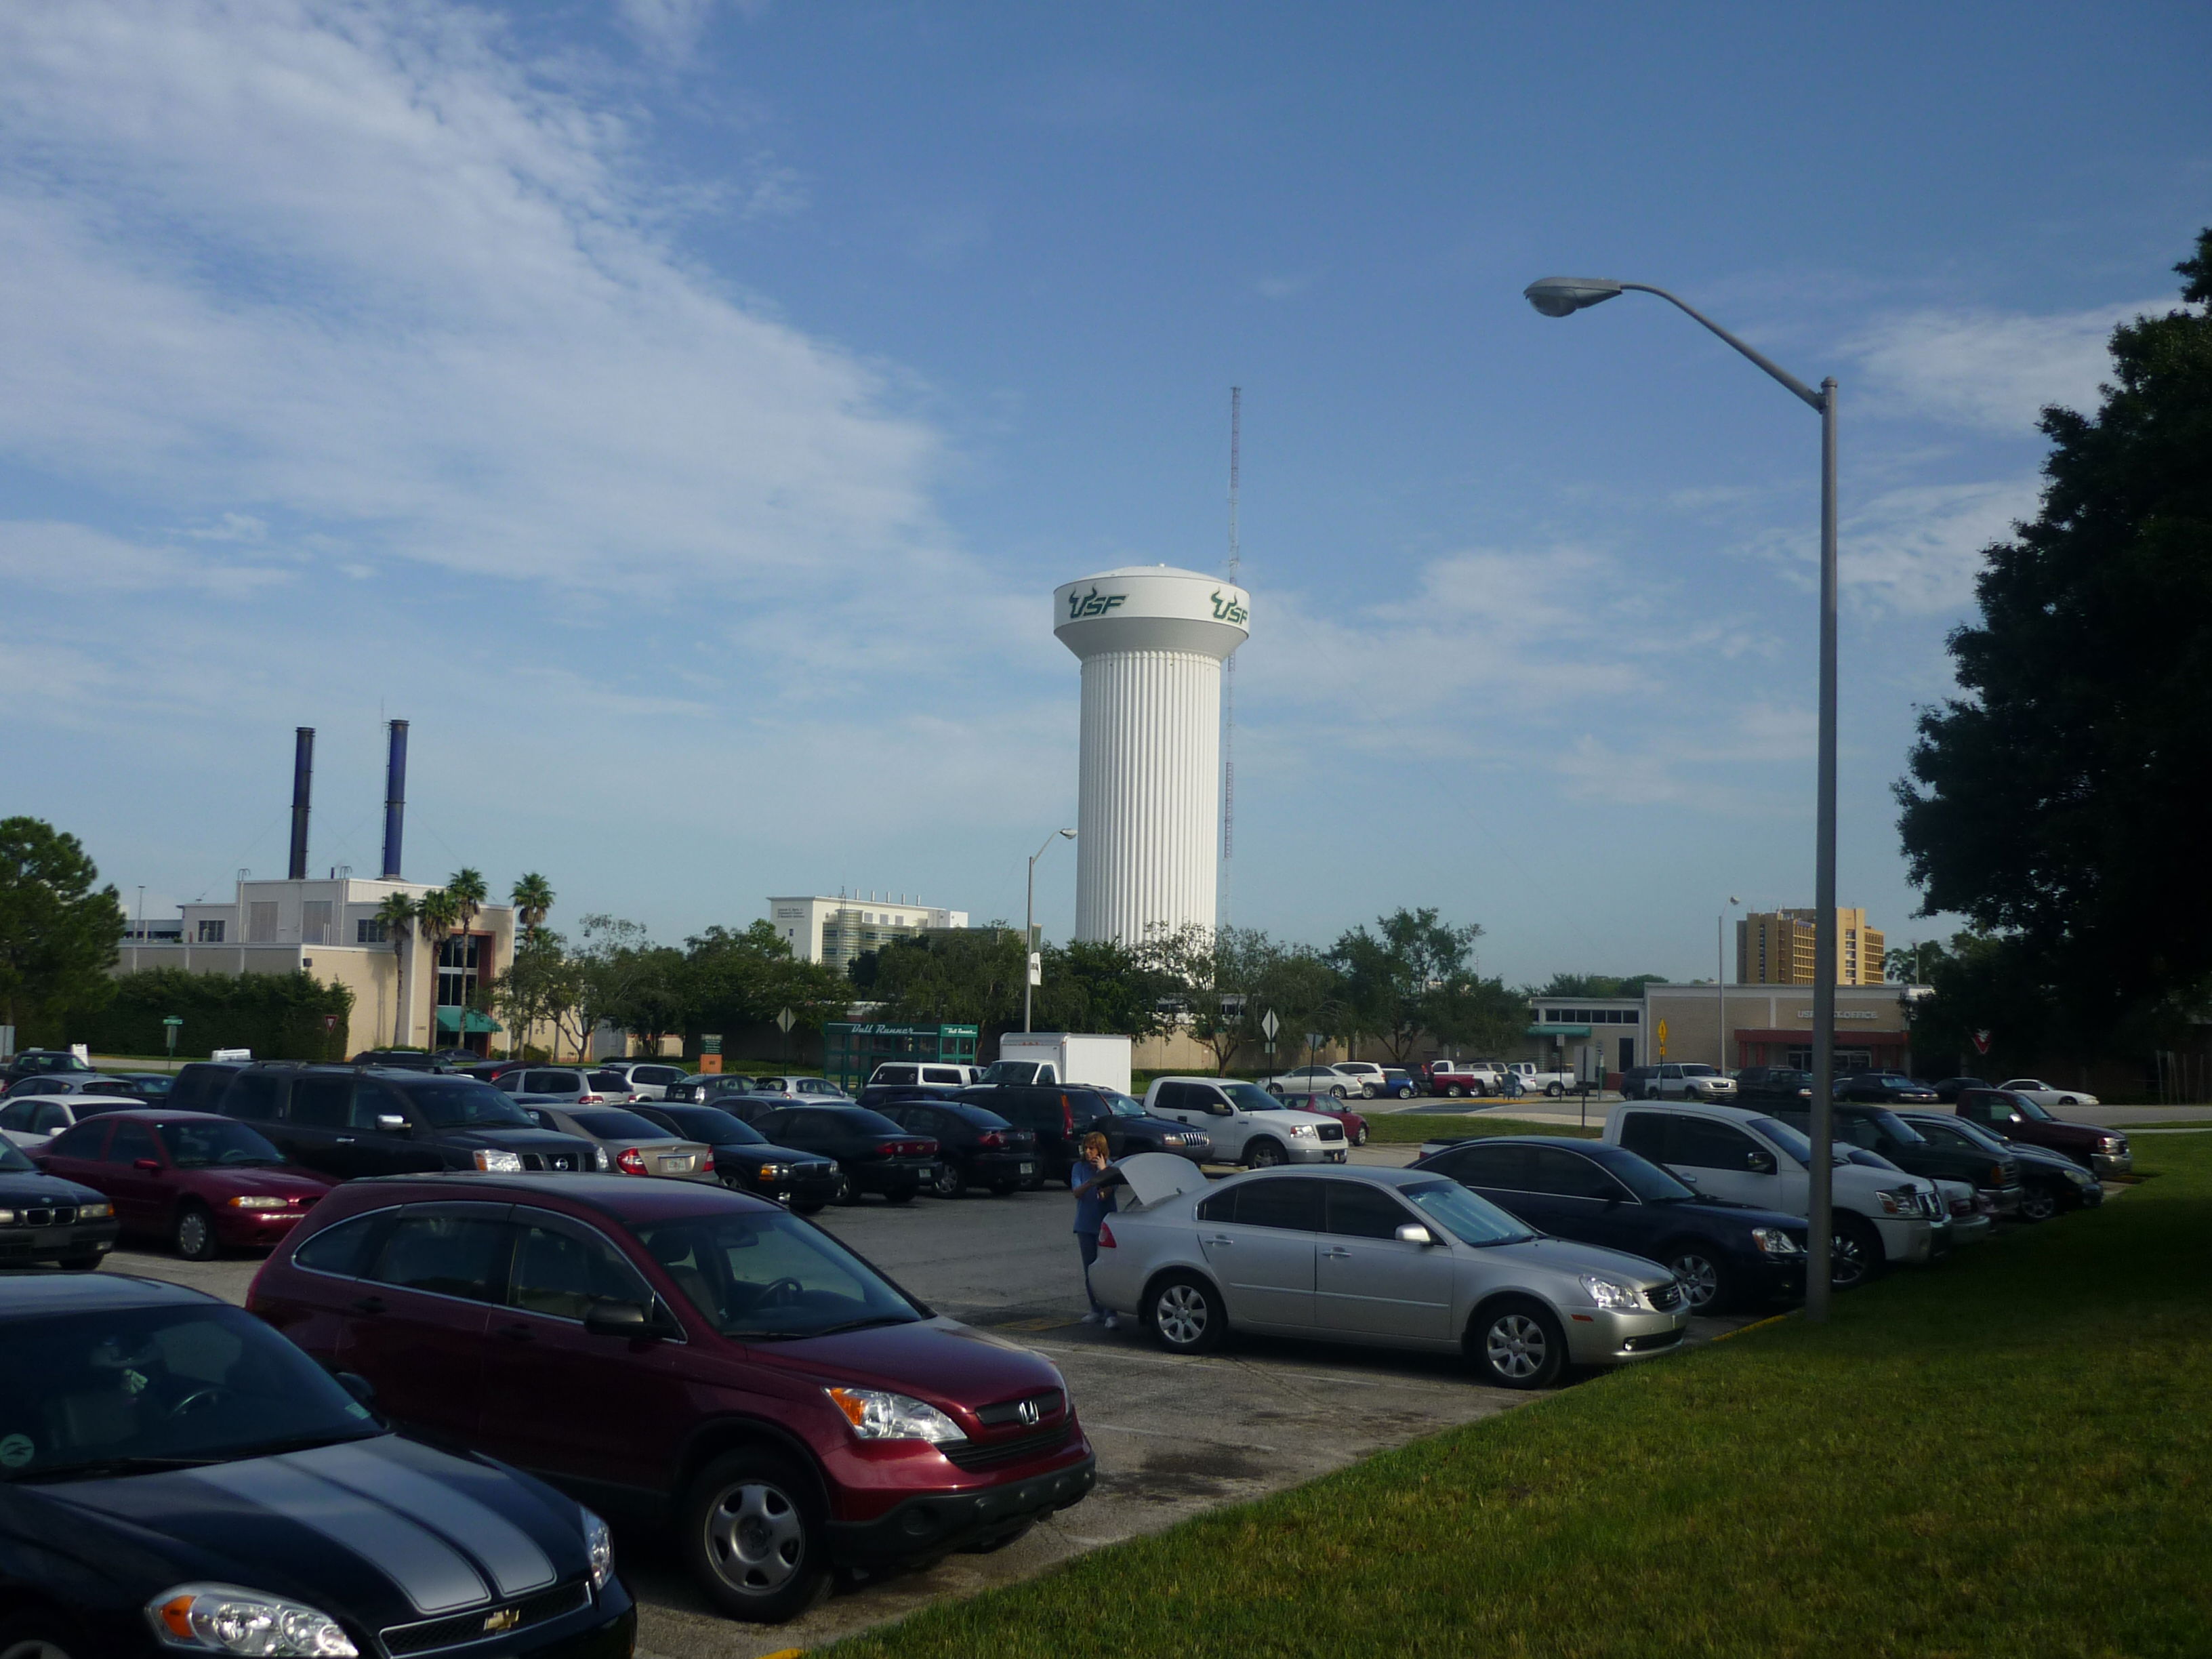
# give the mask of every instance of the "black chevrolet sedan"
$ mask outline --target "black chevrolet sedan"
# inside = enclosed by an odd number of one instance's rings
[[[1802,1218],[1711,1201],[1652,1162],[1622,1147],[1577,1139],[1516,1136],[1456,1142],[1426,1155],[1412,1167],[1448,1176],[1543,1234],[1623,1251],[1666,1266],[1680,1282],[1692,1313],[1714,1313],[1803,1296],[1808,1225]]]
[[[255,1317],[194,1290],[122,1275],[92,1274],[0,1280],[0,1652],[53,1659],[148,1659],[182,1653],[349,1656],[466,1654],[469,1659],[625,1659],[633,1650],[635,1610],[617,1577],[605,1525],[572,1499],[488,1460],[449,1455],[394,1435],[359,1398]]]
[[[710,1105],[687,1104],[678,1101],[637,1101],[624,1109],[686,1139],[712,1146],[716,1171],[723,1185],[783,1203],[799,1214],[813,1214],[837,1196],[842,1187],[837,1163],[825,1154],[778,1146],[731,1113]]]
[[[43,1172],[14,1145],[0,1139],[0,1267],[21,1267],[47,1263],[78,1269],[96,1267],[115,1242],[118,1231],[112,1204],[100,1192]]]

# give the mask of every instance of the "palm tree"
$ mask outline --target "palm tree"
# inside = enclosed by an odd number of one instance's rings
[[[469,931],[488,894],[487,885],[481,872],[471,867],[465,867],[451,876],[443,890],[453,896],[458,905],[457,931],[465,933]]]
[[[511,890],[510,898],[526,935],[534,939],[555,902],[554,891],[543,876],[531,872],[517,878]]]
[[[404,945],[421,913],[414,899],[404,891],[387,894],[375,913],[375,921],[382,927],[393,950],[398,979],[397,1008],[393,1041],[395,1047],[404,1045],[407,1030]]]

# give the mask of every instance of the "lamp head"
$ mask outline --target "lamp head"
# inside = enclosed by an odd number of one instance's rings
[[[1063,837],[1070,839],[1076,839],[1078,831],[1072,828],[1063,828],[1057,832]]]
[[[1549,276],[1530,283],[1524,290],[1524,296],[1540,313],[1551,317],[1564,317],[1614,297],[1623,291],[1623,283],[1614,279]]]

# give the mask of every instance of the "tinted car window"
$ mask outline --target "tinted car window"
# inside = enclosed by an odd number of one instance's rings
[[[1729,1124],[1697,1118],[1681,1118],[1670,1124],[1668,1162],[1697,1168],[1739,1170],[1749,1169],[1753,1155],[1760,1150],[1751,1138]]]
[[[1275,1177],[1240,1183],[1237,1219],[1238,1224],[1310,1231],[1319,1231],[1323,1225],[1322,1182],[1307,1177]]]
[[[568,1116],[586,1133],[600,1139],[667,1139],[670,1133],[635,1113],[617,1109],[586,1109],[568,1112]]]
[[[689,1138],[716,1144],[765,1145],[765,1139],[757,1130],[726,1113],[709,1107],[665,1107],[660,1113]]]
[[[1526,1147],[1531,1164],[1531,1189],[1555,1195],[1595,1200],[1617,1199],[1624,1195],[1622,1188],[1591,1159],[1575,1152],[1548,1147]]]
[[[85,1159],[98,1159],[100,1153],[100,1143],[109,1126],[94,1120],[77,1126],[56,1135],[48,1146],[47,1151],[53,1156]]]
[[[246,1071],[235,1075],[222,1097],[221,1110],[228,1115],[248,1121],[266,1121],[275,1116],[279,1092],[279,1078],[273,1073]]]
[[[298,1248],[292,1259],[295,1264],[311,1270],[345,1277],[359,1277],[370,1247],[380,1237],[383,1228],[393,1219],[393,1212],[387,1210],[348,1219],[314,1235]]]
[[[652,1293],[633,1269],[606,1241],[546,1225],[525,1225],[516,1249],[508,1304],[524,1311],[581,1321],[595,1300],[647,1305]]]
[[[592,1090],[629,1092],[629,1079],[620,1072],[598,1071],[588,1074]]]
[[[531,1120],[504,1094],[494,1087],[473,1079],[453,1078],[409,1083],[399,1093],[436,1127],[445,1128],[472,1127],[530,1127]]]
[[[128,1164],[140,1159],[154,1159],[157,1155],[153,1138],[145,1123],[125,1121],[118,1124],[106,1152],[106,1159],[109,1163]]]
[[[660,1066],[637,1067],[632,1073],[634,1080],[653,1085],[665,1085],[683,1080],[685,1074],[671,1067]]]
[[[1524,1148],[1517,1146],[1467,1146],[1448,1155],[1443,1162],[1444,1170],[1452,1178],[1480,1187],[1506,1190],[1526,1190],[1528,1178],[1528,1164]]]
[[[580,1075],[572,1072],[534,1071],[526,1073],[520,1087],[521,1092],[560,1094],[580,1091],[581,1083]]]
[[[1328,1233],[1373,1239],[1394,1239],[1398,1226],[1412,1224],[1414,1218],[1390,1193],[1361,1183],[1340,1181],[1320,1183],[1326,1188],[1325,1229]]]
[[[1197,1206],[1196,1214],[1200,1220],[1217,1223],[1235,1222],[1237,1194],[1242,1188],[1233,1186],[1210,1194]]]
[[[760,1340],[808,1336],[841,1328],[915,1322],[922,1313],[877,1273],[821,1231],[784,1213],[723,1213],[638,1226],[635,1234],[688,1300],[721,1333]]]
[[[1650,1112],[1632,1112],[1625,1115],[1620,1137],[1620,1144],[1650,1161],[1659,1164],[1668,1161],[1667,1147],[1667,1116],[1663,1114]]]
[[[279,1150],[258,1132],[242,1122],[224,1119],[199,1119],[165,1122],[158,1126],[160,1134],[168,1151],[171,1163],[181,1169],[281,1164],[283,1160]]]
[[[349,1075],[312,1074],[295,1079],[287,1115],[289,1121],[307,1127],[336,1128],[346,1127],[354,1091],[354,1080]]]
[[[403,1215],[395,1225],[368,1279],[398,1287],[481,1301],[491,1301],[502,1277],[510,1231],[504,1223],[487,1218],[441,1215]]]

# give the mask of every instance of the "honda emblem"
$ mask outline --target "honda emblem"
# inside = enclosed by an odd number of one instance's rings
[[[1017,1416],[1022,1425],[1033,1426],[1038,1423],[1041,1413],[1037,1401],[1034,1399],[1025,1399],[1019,1402],[1017,1408]]]

